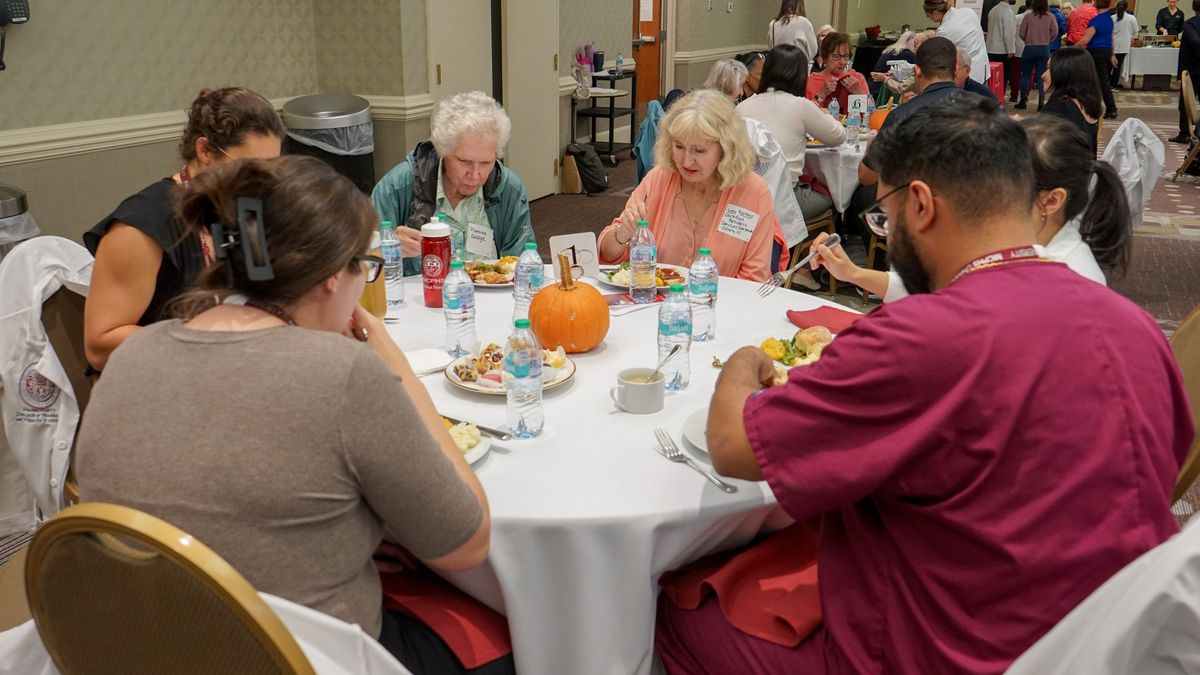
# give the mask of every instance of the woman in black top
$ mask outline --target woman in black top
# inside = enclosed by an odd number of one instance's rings
[[[202,91],[192,104],[180,148],[184,166],[173,176],[162,179],[124,200],[83,237],[85,245],[96,257],[89,294],[85,307],[85,351],[91,366],[102,370],[114,348],[141,327],[166,317],[167,304],[190,287],[201,269],[212,259],[210,241],[185,235],[172,215],[175,186],[184,185],[212,165],[236,159],[278,157],[284,127],[273,105],[254,91],[238,87],[229,88]]]
[[[1158,35],[1178,35],[1182,32],[1184,23],[1186,18],[1184,12],[1177,7],[1177,0],[1168,0],[1168,6],[1160,9],[1156,16],[1155,28]]]
[[[1092,57],[1086,50],[1076,47],[1067,47],[1057,51],[1050,57],[1049,66],[1043,76],[1044,86],[1049,95],[1049,100],[1043,109],[1043,113],[1063,118],[1085,132],[1091,142],[1094,153],[1098,145],[1098,125],[1102,112],[1100,84]]]

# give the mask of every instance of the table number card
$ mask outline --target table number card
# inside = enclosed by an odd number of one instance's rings
[[[730,203],[722,216],[718,228],[719,232],[732,236],[744,242],[749,242],[755,230],[760,217],[753,211]]]
[[[497,258],[493,231],[488,227],[474,223],[469,223],[466,233],[465,249],[468,253],[488,259]]]
[[[599,275],[599,261],[597,237],[595,233],[587,232],[574,234],[554,236],[549,239],[551,252],[550,261],[557,261],[559,253],[567,255],[572,267],[572,274],[578,277],[587,276],[595,278]],[[551,264],[557,277],[557,265]]]
[[[849,95],[847,102],[847,114],[865,114],[867,110],[868,101],[870,97],[866,95]]]

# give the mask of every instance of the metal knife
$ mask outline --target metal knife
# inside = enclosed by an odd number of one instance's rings
[[[480,425],[472,422],[479,430],[481,434],[498,440],[505,441],[510,440],[514,437],[509,432]],[[442,417],[456,425],[464,422],[464,420],[459,419],[443,414]]]

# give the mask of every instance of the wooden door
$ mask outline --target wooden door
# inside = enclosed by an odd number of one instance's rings
[[[636,103],[639,107],[643,104],[662,95],[661,86],[662,24],[662,0],[631,0],[633,4],[633,44],[632,53],[636,63],[637,83],[637,99]],[[643,17],[648,15],[652,19],[647,21],[641,21]]]
[[[557,0],[503,0],[503,40],[504,106],[512,122],[512,133],[504,161],[520,178],[526,187],[529,200],[556,193],[558,188],[559,138],[559,119],[560,103],[558,85],[559,14]]]
[[[492,95],[492,46],[491,15],[489,4],[475,0],[438,0],[427,3],[427,12],[431,93],[436,102],[462,92],[479,91]]]

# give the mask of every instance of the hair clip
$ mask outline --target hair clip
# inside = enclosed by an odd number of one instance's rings
[[[270,259],[265,229],[264,209],[262,200],[258,198],[238,196],[236,200],[236,207],[245,267],[248,279],[255,281],[269,281],[275,278]]]

